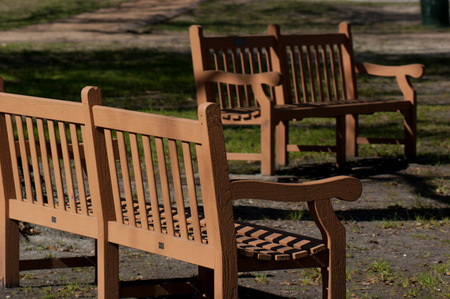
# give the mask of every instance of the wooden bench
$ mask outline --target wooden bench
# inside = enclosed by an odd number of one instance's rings
[[[11,94],[3,92],[3,82],[0,78],[1,83],[0,102],[0,285],[7,287],[19,286],[19,271],[52,268],[95,266],[97,262],[97,256],[35,259],[19,261],[19,231],[18,222],[22,221],[72,233],[95,239],[99,236],[97,228],[101,209],[95,206],[95,202],[90,196],[94,185],[99,185],[86,180],[86,167],[83,144],[85,135],[83,131],[86,125],[85,108],[79,103]],[[97,176],[91,176],[94,180]]]
[[[416,157],[416,140],[417,136],[416,121],[416,93],[409,81],[409,77],[419,78],[423,75],[424,67],[418,64],[399,66],[384,66],[368,63],[356,63],[354,58],[350,25],[344,22],[339,25],[339,33],[309,34],[281,34],[278,25],[268,25],[268,35],[212,36],[204,36],[202,26],[194,25],[190,29],[191,50],[199,105],[204,98],[210,102],[219,102],[222,110],[222,122],[227,125],[261,125],[261,152],[257,154],[251,153],[230,153],[227,158],[238,160],[261,160],[261,173],[266,176],[274,173],[275,162],[279,165],[286,165],[288,161],[288,152],[307,151],[337,152],[337,165],[343,165],[347,159],[356,156],[358,144],[380,143],[385,144],[404,144],[406,157],[411,158]],[[289,122],[313,117],[328,118],[336,118],[336,143],[332,145],[303,145],[289,144]],[[282,85],[265,90],[267,95],[256,96],[250,87],[214,83],[206,81],[203,72],[209,70],[222,70],[228,72],[250,74],[274,71],[283,73]],[[364,114],[372,114],[377,112],[400,112],[404,118],[404,135],[397,138],[368,138],[358,136],[358,116]],[[358,74],[363,74],[396,78],[400,91],[400,98],[390,94],[383,98],[367,99],[359,98],[356,78]]]
[[[25,221],[97,239],[97,277],[99,298],[135,297],[190,293],[194,292],[217,298],[237,298],[238,272],[314,267],[320,267],[322,272],[324,297],[341,298],[345,296],[345,229],[332,210],[331,198],[353,201],[361,195],[361,185],[357,179],[343,176],[311,182],[289,184],[252,181],[229,181],[224,139],[219,106],[210,102],[199,106],[199,120],[189,120],[101,106],[101,94],[99,88],[87,87],[82,92],[82,103],[77,103],[0,93],[0,279],[4,287],[18,286],[19,250],[17,221]],[[234,220],[232,201],[241,198],[299,202],[307,202],[311,216],[321,232],[321,237],[314,238]],[[194,281],[132,286],[119,283],[119,244],[199,265],[199,277]],[[214,80],[244,84],[249,77],[217,72],[209,74]],[[280,81],[276,73],[251,76],[251,85]],[[81,172],[85,164],[88,186],[82,187],[86,177]],[[19,174],[19,164],[23,169],[24,185]],[[38,168],[43,178],[35,173]],[[23,162],[22,157],[27,157],[28,163]],[[54,189],[58,196],[49,191]]]
[[[343,298],[345,294],[345,230],[335,215],[331,205],[331,198],[353,201],[361,194],[361,185],[357,179],[343,176],[311,182],[288,184],[241,180],[230,182],[228,173],[224,138],[219,106],[212,103],[202,103],[198,111],[198,121],[131,111],[96,105],[92,106],[92,135],[97,136],[95,148],[88,146],[89,156],[94,156],[100,176],[111,178],[100,189],[101,202],[113,203],[113,208],[102,212],[107,222],[104,232],[111,248],[122,245],[198,265],[199,269],[199,279],[182,287],[179,283],[172,285],[142,287],[135,289],[119,288],[119,259],[117,250],[105,250],[111,254],[106,256],[108,271],[114,282],[98,289],[107,298],[178,294],[188,291],[200,292],[214,298],[237,298],[238,272],[314,267],[321,267],[324,284],[324,298]],[[261,199],[280,201],[307,202],[311,215],[322,234],[322,238],[314,238],[243,222],[234,221],[232,201],[244,198]],[[243,77],[218,72],[209,74],[217,81],[238,81]],[[252,77],[252,84],[278,80],[273,73]],[[88,101],[99,102],[99,89],[91,88],[85,93]]]

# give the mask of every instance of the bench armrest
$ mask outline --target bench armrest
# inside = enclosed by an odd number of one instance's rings
[[[338,198],[345,201],[355,201],[360,197],[362,190],[361,184],[358,179],[346,176],[339,176],[310,182],[296,183],[279,183],[248,180],[231,181],[232,199],[261,199],[288,202],[302,202],[324,200],[322,199]]]
[[[408,79],[408,77],[419,78],[423,76],[425,70],[424,65],[420,64],[414,64],[398,66],[391,66],[381,65],[370,63],[355,63],[356,72],[360,74],[364,74],[387,77],[396,77],[398,85],[406,100],[414,101],[415,97],[415,93],[413,88],[411,84]]]
[[[357,73],[363,74],[367,74],[371,75],[392,77],[403,76],[410,76],[414,78],[419,78],[423,76],[425,68],[422,64],[414,64],[398,66],[389,66],[370,63],[358,63],[354,65],[356,66]]]

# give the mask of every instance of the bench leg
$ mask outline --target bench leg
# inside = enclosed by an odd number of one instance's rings
[[[322,282],[322,298],[324,299],[328,298],[328,291],[329,277],[328,268],[324,267],[325,268],[321,268]]]
[[[289,142],[289,123],[290,122],[286,121],[284,122],[280,122],[276,127],[276,138],[275,136],[276,148],[275,152],[276,154],[276,164],[282,166],[287,165],[289,162],[289,157],[287,149],[287,146]]]
[[[346,147],[345,152],[346,150],[346,159],[354,157],[358,155],[357,148],[358,126],[358,115],[346,115],[345,119],[346,133],[345,139]]]
[[[331,201],[326,201],[308,202],[308,206],[312,217],[318,226],[321,232],[323,237],[327,242],[328,254],[329,256],[328,267],[322,269],[323,289],[324,290],[323,297],[326,298],[345,298],[346,292],[346,248],[345,229],[344,227],[336,216],[332,207]]]
[[[119,298],[119,246],[105,241],[97,240],[97,266],[98,294],[98,298]]]
[[[336,162],[338,166],[342,166],[345,164],[346,160],[346,121],[345,116],[337,116],[336,119]]]
[[[275,155],[274,147],[275,127],[271,121],[267,121],[261,125],[261,175],[274,175]]]
[[[17,221],[11,220],[5,217],[5,211],[3,210],[0,217],[0,239],[0,287],[15,287],[19,286],[19,229]]]
[[[416,121],[417,116],[416,115],[416,107],[412,107],[409,111],[403,112],[404,118],[404,127],[405,149],[405,156],[408,158],[415,158],[417,154],[416,149],[417,132]]]

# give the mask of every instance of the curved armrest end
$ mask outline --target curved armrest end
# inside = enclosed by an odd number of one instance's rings
[[[366,63],[359,63],[355,64],[356,71],[361,74],[367,74],[371,75],[392,77],[401,76],[410,76],[414,78],[419,78],[423,76],[425,72],[425,67],[421,64],[413,64],[398,66],[389,66],[370,63],[364,62]]]
[[[298,202],[313,201],[334,198],[338,198],[347,201],[355,201],[360,197],[362,190],[361,184],[358,179],[346,176],[339,176],[310,182],[298,183],[278,183],[248,180],[235,181],[231,183],[232,195],[232,199],[261,199],[288,202]]]

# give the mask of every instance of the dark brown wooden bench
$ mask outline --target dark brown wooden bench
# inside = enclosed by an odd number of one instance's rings
[[[337,165],[343,165],[347,159],[358,154],[357,145],[374,143],[391,144],[404,144],[406,157],[411,158],[416,156],[416,110],[417,104],[416,94],[409,81],[409,77],[418,78],[423,75],[424,67],[418,64],[401,66],[384,66],[368,63],[355,63],[350,25],[346,22],[339,24],[339,33],[309,34],[281,34],[278,25],[268,25],[268,35],[212,36],[204,36],[201,26],[195,25],[190,28],[191,47],[198,103],[204,100],[219,103],[222,111],[222,120],[225,125],[261,125],[261,153],[229,153],[228,159],[261,161],[261,173],[266,176],[274,173],[275,162],[279,165],[286,165],[288,161],[288,152],[305,151],[314,151],[337,152]],[[336,119],[336,143],[331,145],[303,145],[289,144],[289,123],[313,117]],[[266,89],[266,95],[256,95],[252,87],[208,82],[203,72],[208,70],[219,70],[236,73],[251,74],[273,71],[283,73],[282,85]],[[369,138],[358,136],[358,116],[377,112],[400,112],[404,118],[404,135],[397,138]],[[358,97],[357,78],[359,74],[389,77],[395,77],[400,90],[399,98],[389,94],[382,98],[368,99]]]

